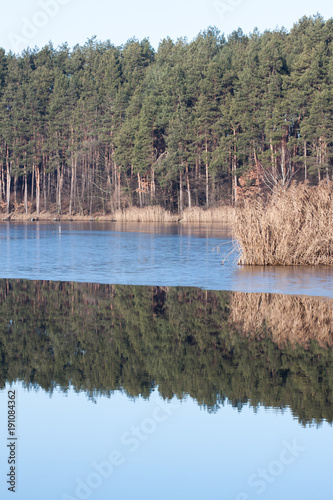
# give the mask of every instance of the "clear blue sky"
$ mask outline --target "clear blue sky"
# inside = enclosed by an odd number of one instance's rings
[[[267,0],[172,0],[158,2],[154,0],[128,0],[121,2],[101,0],[17,0],[13,2],[2,2],[0,24],[0,47],[17,52],[27,47],[42,47],[51,40],[56,47],[66,41],[71,47],[78,43],[82,44],[95,34],[100,41],[109,39],[116,45],[121,45],[134,36],[140,39],[148,37],[156,49],[160,40],[168,36],[175,40],[180,37],[187,37],[190,41],[202,30],[210,26],[216,26],[227,35],[240,26],[246,34],[250,32],[257,26],[260,31],[283,26],[289,29],[302,15],[311,15],[319,12],[327,19],[333,16],[333,4],[327,0],[306,0],[293,2],[286,0],[271,2]]]

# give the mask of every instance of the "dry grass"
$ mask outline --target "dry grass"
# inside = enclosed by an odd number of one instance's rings
[[[233,207],[225,206],[206,210],[198,207],[189,208],[185,209],[182,216],[178,215],[174,215],[159,206],[150,206],[142,208],[133,207],[115,212],[113,219],[120,222],[156,222],[160,223],[167,222],[176,222],[178,221],[186,223],[220,223],[231,224],[235,218],[235,210]]]
[[[281,348],[289,342],[293,346],[299,344],[306,348],[312,340],[317,341],[321,347],[333,347],[333,299],[279,295],[263,293],[246,294],[236,292],[232,294],[230,320],[245,336],[256,338],[261,337],[265,332],[266,326],[270,331],[274,342]]]
[[[149,206],[142,208],[132,207],[122,210],[116,211],[112,218],[118,222],[152,222],[156,223],[173,222],[177,221],[177,217],[173,215],[159,206]]]
[[[89,215],[83,215],[77,214],[70,216],[66,213],[59,216],[54,212],[47,212],[43,211],[37,216],[36,212],[28,213],[12,212],[9,216],[3,215],[2,220],[6,219],[14,221],[28,221],[32,219],[39,220],[52,220],[55,218],[63,220],[80,221],[89,221],[94,220],[102,222],[110,221],[123,222],[141,222],[164,223],[176,222],[193,223],[222,223],[230,226],[235,218],[235,208],[227,206],[209,209],[195,207],[184,211],[182,217],[178,214],[173,214],[159,206],[148,206],[143,208],[132,207],[121,210],[117,210],[114,214],[103,215],[96,213]]]
[[[232,224],[235,219],[235,208],[230,206],[215,207],[217,208],[205,209],[196,207],[190,208],[185,209],[181,220],[184,222],[195,223],[219,223]]]
[[[241,250],[240,264],[257,265],[333,265],[333,183],[324,181],[318,186],[311,186],[307,184],[293,185],[288,189],[281,189],[273,194],[266,203],[260,199],[245,201],[242,207],[237,210],[234,228],[234,235],[238,242]]]

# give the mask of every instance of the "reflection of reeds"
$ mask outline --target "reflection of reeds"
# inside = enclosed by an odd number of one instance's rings
[[[333,265],[333,183],[324,181],[318,186],[311,186],[307,184],[293,185],[288,189],[282,189],[273,194],[267,203],[260,199],[254,200],[246,200],[243,207],[237,211],[235,225],[235,236],[239,243],[242,252],[240,260],[240,264],[255,265]]]
[[[331,299],[258,293],[248,294],[236,292],[232,292],[230,322],[246,336],[256,338],[262,336],[267,330],[271,333],[273,341],[281,348],[289,342],[293,346],[299,344],[306,348],[312,340],[317,341],[321,347],[333,347],[333,303]]]

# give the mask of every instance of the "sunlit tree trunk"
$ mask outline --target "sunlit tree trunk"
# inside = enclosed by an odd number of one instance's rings
[[[209,203],[209,176],[208,157],[208,142],[206,137],[205,149],[206,153],[205,165],[206,173],[206,206],[208,209]]]
[[[40,170],[39,166],[36,165],[35,168],[36,186],[36,210],[37,216],[39,215],[40,211]]]
[[[28,187],[27,176],[26,169],[25,167],[24,182],[24,206],[25,212],[27,215],[28,211]]]
[[[188,165],[186,161],[186,177],[187,187],[188,203],[188,207],[191,208],[191,192],[190,187],[189,172]]]
[[[183,187],[182,182],[183,184],[182,176],[182,172],[180,172],[179,179],[179,213],[182,214],[183,212]]]

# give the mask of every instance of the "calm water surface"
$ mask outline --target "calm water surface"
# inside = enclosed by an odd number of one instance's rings
[[[229,231],[217,226],[86,224],[63,223],[0,224],[0,418],[0,498],[23,500],[153,500],[157,499],[226,500],[323,500],[331,497],[333,482],[331,469],[333,444],[333,274],[331,269],[240,268],[234,253],[222,267],[220,258],[234,248]],[[8,455],[8,389],[16,390],[16,494],[7,491]]]
[[[140,285],[193,286],[213,290],[234,290],[248,292],[267,292],[324,296],[333,297],[333,268],[248,268],[237,266],[237,252],[231,253],[225,264],[221,265],[222,258],[228,255],[234,249],[230,233],[226,228],[216,225],[201,226],[176,224],[162,225],[100,223],[38,223],[28,224],[6,223],[0,224],[0,241],[1,255],[0,278],[13,278],[41,279]]]

